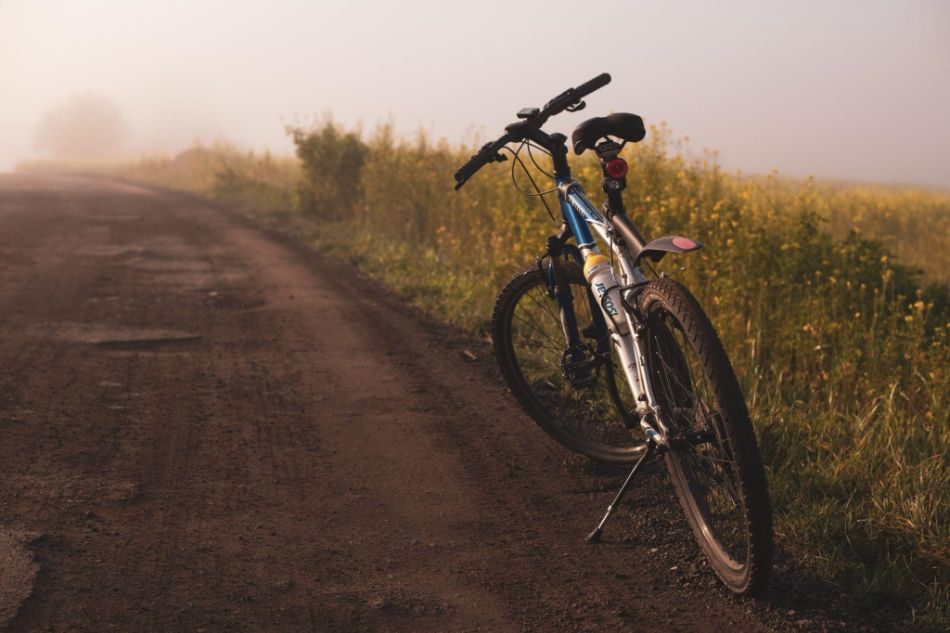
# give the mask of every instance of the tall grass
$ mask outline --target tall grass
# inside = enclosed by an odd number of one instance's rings
[[[300,207],[297,188],[301,180],[301,169],[298,161],[290,157],[241,150],[231,144],[220,142],[209,145],[197,145],[173,157],[159,156],[144,157],[137,161],[101,170],[109,174],[145,183],[191,192],[212,198],[245,211],[275,215],[285,215]]]
[[[708,247],[693,255],[663,260],[664,269],[688,284],[709,312],[742,379],[768,468],[780,542],[799,563],[851,593],[900,605],[915,628],[941,630],[950,622],[950,355],[947,268],[950,245],[950,195],[937,192],[730,175],[722,171],[712,155],[685,158],[667,129],[653,129],[648,141],[624,151],[629,164],[628,210],[648,237],[677,233],[701,239]],[[542,253],[544,238],[557,228],[536,199],[526,199],[513,189],[505,166],[484,168],[459,194],[452,191],[452,174],[473,149],[430,139],[400,140],[385,126],[366,139],[327,124],[312,130],[293,130],[299,161],[238,152],[228,147],[196,148],[174,159],[150,159],[122,170],[126,176],[190,190],[280,217],[281,222],[347,255],[440,318],[484,335],[492,300],[509,275]],[[599,169],[592,159],[576,159],[575,174],[590,194],[598,193]]]

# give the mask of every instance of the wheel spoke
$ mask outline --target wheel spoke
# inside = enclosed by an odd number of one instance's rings
[[[538,325],[534,322],[528,320],[519,314],[516,314],[512,316],[517,319],[540,334],[543,337],[550,343],[549,349],[559,354],[558,347],[564,348],[563,347],[562,343],[546,332]]]

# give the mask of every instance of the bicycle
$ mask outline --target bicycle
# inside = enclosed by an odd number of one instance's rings
[[[485,144],[455,175],[457,191],[485,164],[508,160],[502,149],[512,154],[512,179],[517,161],[528,171],[519,153],[525,148],[537,168],[532,148],[550,155],[555,187],[543,193],[529,174],[537,196],[556,192],[561,212],[561,230],[547,239],[544,254],[513,277],[498,296],[492,319],[492,340],[503,377],[520,404],[543,430],[566,447],[601,462],[633,466],[588,541],[599,542],[608,518],[617,509],[643,462],[654,453],[662,456],[694,536],[721,581],[736,594],[752,594],[764,588],[771,566],[773,539],[771,510],[764,469],[743,395],[718,335],[696,299],[682,283],[654,272],[652,264],[671,253],[690,253],[703,244],[679,235],[647,241],[627,214],[622,200],[629,166],[620,154],[625,144],[639,142],[646,134],[641,116],[622,112],[584,121],[572,132],[571,143],[576,155],[592,149],[601,161],[606,200],[601,213],[573,178],[567,159],[566,135],[541,131],[549,118],[564,111],[576,112],[587,106],[583,98],[611,81],[607,73],[565,91],[540,108],[523,108],[498,140]],[[594,233],[610,253],[604,256]],[[521,143],[516,152],[507,145]]]

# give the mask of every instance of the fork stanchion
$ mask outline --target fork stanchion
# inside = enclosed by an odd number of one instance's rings
[[[586,538],[587,543],[595,543],[600,542],[605,525],[612,512],[619,506],[641,464],[654,452],[655,448],[653,442],[648,441],[644,452],[632,468],[614,499],[608,507],[605,514],[597,526]]]

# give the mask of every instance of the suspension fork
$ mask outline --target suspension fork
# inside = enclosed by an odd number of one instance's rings
[[[573,349],[578,348],[581,343],[580,332],[578,331],[576,315],[574,311],[573,294],[564,267],[564,260],[562,256],[566,251],[564,242],[565,234],[570,232],[565,225],[558,235],[549,237],[546,242],[548,265],[546,271],[546,276],[549,292],[557,305],[561,323],[561,327],[566,339],[568,348]]]
[[[579,328],[574,302],[574,293],[565,266],[568,256],[579,263],[583,260],[578,247],[565,243],[565,239],[572,234],[565,223],[558,235],[549,237],[547,241],[547,265],[542,267],[543,258],[538,261],[545,277],[549,295],[556,301],[565,347],[561,360],[561,369],[566,379],[575,387],[590,386],[597,378],[605,352],[609,354],[608,330],[600,309],[589,290],[583,290],[590,305],[593,322],[583,330]],[[584,336],[597,342],[593,347],[585,341]]]

